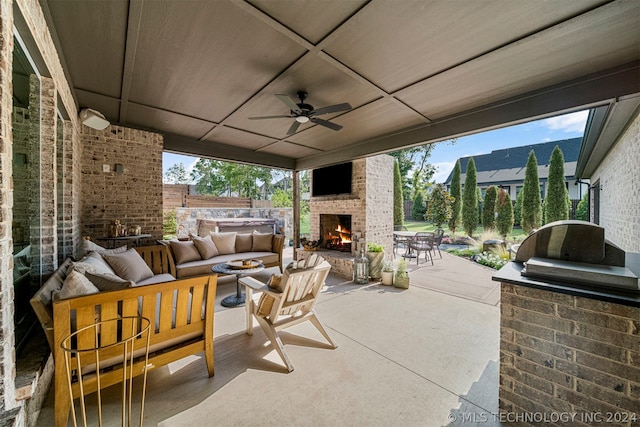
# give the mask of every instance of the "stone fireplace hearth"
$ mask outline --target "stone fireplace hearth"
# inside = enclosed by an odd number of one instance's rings
[[[321,214],[319,216],[319,224],[320,230],[319,235],[322,240],[321,248],[329,250],[334,250],[351,253],[352,250],[351,215]]]
[[[391,257],[393,245],[393,157],[386,155],[379,155],[353,161],[352,184],[352,193],[332,196],[312,197],[309,203],[310,211],[310,240],[324,240],[316,253],[324,257],[332,266],[332,272],[350,279],[353,274],[352,266],[354,257],[367,242],[373,242],[382,245],[386,253]],[[344,219],[350,217],[350,227],[343,224],[350,232],[351,248],[339,247],[334,250],[327,249],[327,240],[336,238],[339,232],[328,230],[335,225],[330,223],[339,219]],[[296,251],[296,259],[302,259],[308,257],[310,253],[299,247]]]

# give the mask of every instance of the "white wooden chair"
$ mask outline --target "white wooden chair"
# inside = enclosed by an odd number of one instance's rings
[[[337,347],[324,329],[315,313],[314,308],[331,267],[322,257],[312,254],[308,259],[299,261],[296,270],[290,264],[285,270],[281,278],[279,285],[272,279],[268,285],[250,277],[243,277],[238,280],[246,289],[246,331],[248,335],[253,335],[253,317],[255,317],[290,372],[295,369],[284,350],[278,331],[302,322],[309,320],[325,338],[333,349]],[[260,298],[256,301],[253,296],[253,292],[262,292]]]

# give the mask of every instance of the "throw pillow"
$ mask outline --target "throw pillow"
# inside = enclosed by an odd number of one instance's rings
[[[94,252],[93,252],[82,258],[79,262],[72,263],[73,269],[78,271],[82,274],[89,272],[96,274],[112,274],[116,273],[113,270],[102,256]]]
[[[275,298],[267,293],[263,293],[260,298],[258,302],[258,309],[257,311],[259,316],[264,316],[268,315],[273,307],[273,303],[275,302]],[[278,292],[282,292],[281,283],[282,275],[277,274],[273,274],[267,283],[268,287]]]
[[[200,253],[196,247],[194,241],[186,241],[170,240],[170,246],[175,258],[175,264],[181,264],[187,262],[193,261],[197,261],[202,259]]]
[[[192,235],[191,237],[194,244],[202,259],[206,260],[218,255],[219,253],[217,248],[209,236],[203,237]]]
[[[220,255],[229,254],[235,253],[235,244],[237,232],[218,233],[212,232],[210,234],[211,238],[218,250]]]
[[[109,254],[107,255],[123,253],[128,250],[126,245],[120,247],[112,249],[105,249],[93,251],[101,255],[102,255]]]
[[[119,277],[126,280],[137,282],[151,277],[154,275],[152,270],[147,265],[141,256],[135,249],[132,248],[121,254],[107,255],[103,256]]]
[[[269,233],[266,234],[262,233],[258,233],[254,231],[253,236],[253,242],[252,246],[251,251],[256,252],[272,252],[272,246],[273,234]]]
[[[94,251],[106,250],[106,248],[99,245],[87,239],[83,239],[82,246],[85,253],[86,253]]]
[[[252,247],[252,234],[237,234],[235,244],[235,252],[237,253],[250,252]]]
[[[133,286],[134,282],[127,280],[121,278],[114,274],[95,274],[88,272],[84,275],[101,291],[109,291],[125,289]]]
[[[65,279],[62,287],[58,294],[58,298],[63,299],[75,297],[77,296],[98,293],[99,289],[92,284],[84,275],[72,269]]]

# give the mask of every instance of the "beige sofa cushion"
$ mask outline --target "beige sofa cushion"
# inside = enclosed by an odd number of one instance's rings
[[[210,235],[212,240],[217,248],[220,255],[233,254],[236,250],[236,238],[237,232],[219,233],[212,232]]]
[[[279,261],[278,254],[270,252],[246,252],[248,253],[222,255],[206,260],[202,260],[176,265],[176,276],[178,279],[208,274],[212,274],[211,267],[217,264],[240,259],[260,259],[264,263],[276,263]]]

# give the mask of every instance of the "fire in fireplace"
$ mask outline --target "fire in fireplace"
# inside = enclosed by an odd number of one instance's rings
[[[335,250],[346,252],[351,252],[351,215],[320,214],[320,235],[323,242],[323,245],[326,249]]]

